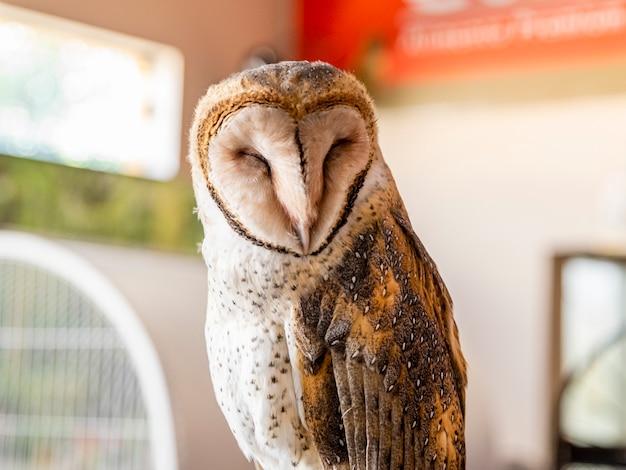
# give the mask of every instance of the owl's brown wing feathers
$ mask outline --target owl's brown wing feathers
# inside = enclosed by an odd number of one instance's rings
[[[410,227],[403,208],[399,206],[397,210],[362,230],[355,237],[353,246],[335,272],[307,298],[303,299],[294,316],[294,329],[299,355],[296,359],[301,376],[305,421],[311,432],[326,468],[373,469],[463,469],[465,457],[464,442],[464,410],[465,364],[459,347],[449,297],[432,261]]]
[[[428,254],[420,239],[416,235],[406,214],[406,210],[402,204],[397,204],[392,211],[392,216],[404,233],[422,265],[423,275],[427,282],[423,285],[431,294],[431,305],[435,312],[435,317],[438,321],[438,326],[443,330],[455,372],[455,378],[457,382],[457,390],[460,395],[461,405],[464,413],[465,401],[465,389],[467,385],[467,378],[466,363],[460,347],[458,329],[453,317],[452,306],[452,301],[445,285],[433,261]]]

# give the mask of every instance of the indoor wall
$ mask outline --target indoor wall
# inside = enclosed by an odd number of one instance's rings
[[[548,469],[553,456],[550,433],[552,414],[550,378],[553,353],[551,296],[552,256],[567,249],[591,249],[608,253],[626,248],[626,136],[622,130],[626,117],[626,93],[520,101],[465,101],[382,109],[380,113],[381,146],[397,180],[415,228],[438,265],[454,299],[461,340],[469,364],[468,421],[468,468],[507,468]]]
[[[551,412],[550,367],[554,345],[551,341],[551,259],[555,253],[571,247],[605,249],[624,238],[626,203],[626,132],[626,71],[623,64],[484,79],[457,80],[453,77],[440,85],[422,84],[396,95],[377,96],[381,146],[407,205],[415,229],[437,263],[453,297],[463,346],[469,363],[468,424],[468,470],[524,468],[535,470],[548,469],[552,456],[550,429]],[[0,224],[82,238],[94,238],[196,253],[201,234],[195,217],[186,156],[187,134],[196,102],[209,85],[238,70],[259,45],[273,48],[281,60],[295,58],[294,2],[287,0],[174,1],[154,0],[87,2],[79,0],[2,0],[8,3],[175,46],[184,54],[185,66],[180,174],[173,183],[157,183],[5,157],[0,158]],[[142,208],[136,231],[127,230],[138,205]]]

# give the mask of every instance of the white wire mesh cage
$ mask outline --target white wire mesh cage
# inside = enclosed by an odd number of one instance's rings
[[[125,469],[175,469],[177,465],[174,433],[166,386],[158,358],[151,342],[131,308],[105,278],[74,254],[52,243],[30,235],[0,231],[0,468],[20,470]]]

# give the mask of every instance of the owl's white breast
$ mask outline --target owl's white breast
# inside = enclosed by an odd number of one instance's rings
[[[206,327],[207,348],[210,359],[210,367],[217,400],[236,439],[243,452],[249,459],[253,457],[265,468],[280,469],[296,468],[310,470],[322,468],[312,440],[308,432],[301,423],[292,375],[291,361],[286,345],[286,339],[280,326],[272,323],[258,322],[246,325],[236,322],[224,324],[214,322],[209,315]]]
[[[308,263],[288,255],[280,255],[223,234],[223,236],[208,237],[203,244],[203,252],[209,271],[209,292],[205,333],[211,373],[217,400],[244,454],[249,458],[254,457],[264,468],[279,469],[286,468],[323,469],[312,439],[302,422],[299,400],[299,388],[296,384],[289,351],[287,325],[300,296],[317,281]]]

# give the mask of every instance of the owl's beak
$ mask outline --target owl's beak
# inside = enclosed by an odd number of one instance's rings
[[[298,223],[295,227],[296,232],[302,249],[302,253],[306,255],[309,253],[310,243],[310,225],[302,223]]]

